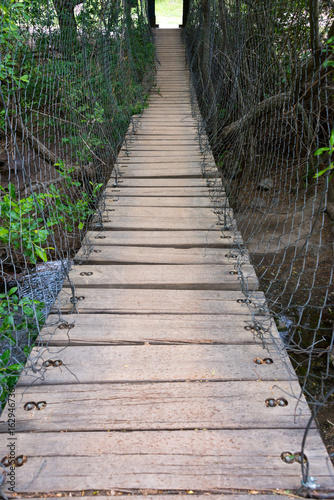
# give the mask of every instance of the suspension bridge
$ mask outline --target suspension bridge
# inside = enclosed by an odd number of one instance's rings
[[[90,236],[90,252],[80,251],[69,277],[76,288],[74,297],[67,282],[56,302],[62,312],[62,322],[42,333],[40,343],[44,345],[37,375],[27,365],[15,389],[15,435],[9,435],[6,416],[10,410],[11,398],[2,415],[1,462],[6,465],[11,447],[15,447],[16,465],[12,478],[17,496],[28,498],[65,496],[104,497],[121,494],[145,495],[151,498],[217,494],[239,500],[256,495],[264,500],[280,495],[287,499],[301,487],[301,445],[311,414],[272,320],[270,342],[263,346],[254,327],[254,317],[269,314],[252,266],[246,262],[242,271],[248,286],[263,304],[262,310],[255,310],[242,293],[241,277],[234,265],[238,257],[234,245],[240,234],[229,231],[225,223],[235,224],[212,155],[202,150],[198,140],[198,123],[192,114],[188,72],[180,30],[154,30],[158,62],[156,85],[141,116],[135,116],[118,157],[118,175],[108,183],[101,217],[97,216],[95,229]],[[311,466],[307,487],[334,493],[334,471],[316,426],[313,422],[306,440],[304,467]],[[5,478],[2,488],[11,497],[10,478]],[[298,405],[291,394],[300,395]]]

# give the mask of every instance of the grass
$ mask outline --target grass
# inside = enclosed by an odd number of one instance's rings
[[[156,0],[155,5],[156,20],[157,24],[159,24],[161,28],[176,28],[180,24],[182,24],[183,0]]]

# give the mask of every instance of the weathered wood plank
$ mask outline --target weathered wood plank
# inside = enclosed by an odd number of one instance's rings
[[[214,200],[211,200],[209,196],[183,197],[178,197],[174,196],[170,197],[164,196],[149,197],[141,196],[123,196],[118,197],[114,196],[113,198],[108,197],[105,201],[106,208],[113,208],[114,205],[121,206],[149,206],[158,207],[162,206],[167,207],[192,207],[197,208],[201,207],[214,208],[215,204]],[[222,202],[226,202],[224,198]],[[216,204],[219,207],[218,201]]]
[[[239,314],[249,315],[249,310],[245,305],[237,302],[238,299],[244,299],[242,292],[232,291],[183,290],[150,290],[120,289],[92,290],[77,287],[76,292],[76,297],[86,297],[82,300],[79,300],[75,305],[78,312],[83,313],[114,313],[129,314],[133,313],[142,314]],[[63,312],[73,312],[73,305],[70,301],[70,294],[64,289],[60,294],[55,304],[56,310],[60,307]]]
[[[254,498],[254,493],[234,494],[228,494],[224,490],[223,496],[225,500],[249,500],[249,498]],[[145,495],[145,500],[166,500],[165,495],[163,494],[157,494],[158,490],[146,490],[142,493]],[[185,495],[180,494],[176,495],[170,495],[168,492],[168,500],[189,500],[189,493]],[[279,494],[279,500],[292,500],[296,497],[292,494],[290,495],[284,495],[281,491]],[[273,500],[273,495],[267,495],[257,494],[256,499],[259,500]],[[207,497],[208,493],[203,495],[197,495],[194,497],[198,500],[208,500]],[[143,500],[142,497],[144,495],[131,495],[131,500]],[[110,496],[98,495],[98,500],[110,500]],[[85,496],[84,499],[87,500],[96,500],[96,496]],[[48,495],[48,500],[59,500],[59,497],[49,497]],[[131,491],[126,489],[126,490],[122,492],[128,493]],[[33,499],[34,497],[29,496],[29,499]],[[219,492],[216,491],[217,498]]]
[[[191,187],[189,188],[198,187],[207,187],[206,180],[201,178],[187,179],[165,179],[163,182],[159,179],[134,179],[118,180],[118,188],[133,187],[160,187],[164,188],[169,187],[180,187],[184,188]],[[112,179],[108,184],[109,187],[113,187],[114,180]],[[221,181],[216,180],[216,185],[221,187]]]
[[[17,453],[29,457],[24,466],[16,469],[16,486],[24,491],[40,492],[111,489],[124,488],[149,488],[163,490],[208,490],[220,488],[245,488],[263,490],[271,488],[296,489],[300,488],[300,463],[287,464],[281,460],[282,451],[299,452],[304,431],[296,429],[260,430],[246,430],[169,431],[130,432],[48,433],[37,439],[34,433],[21,433],[17,442]],[[305,452],[312,466],[312,472],[322,488],[327,487],[333,490],[333,471],[324,446],[317,431],[311,430],[307,439]],[[5,439],[0,446],[1,454],[6,455],[7,445]]]
[[[106,229],[112,228],[117,229],[138,229],[185,230],[219,230],[223,227],[225,227],[224,214],[218,215],[210,208],[160,207],[155,207],[153,214],[151,207],[124,207],[115,205],[115,208],[105,208],[102,217],[102,221]],[[231,217],[227,214],[227,223],[232,224]],[[223,212],[232,212],[229,208]]]
[[[114,215],[112,212],[110,216],[103,214],[102,218],[102,222],[106,230],[118,229],[123,230],[172,230],[215,230],[220,231],[221,227],[214,219],[210,221],[207,217],[197,218],[185,218],[175,219],[175,216],[168,218],[169,217],[162,218],[154,217],[150,218],[144,217],[131,217]]]
[[[208,207],[157,207],[154,211],[154,218],[179,218],[181,217],[186,219],[201,218],[208,218],[208,225],[213,220],[215,221],[219,219],[214,212],[214,208]],[[123,207],[115,205],[113,215],[119,217],[148,217],[152,216],[152,209],[149,207]],[[226,209],[226,215],[232,217],[233,213],[231,209]]]
[[[248,382],[200,382],[121,384],[68,384],[65,391],[63,385],[54,385],[27,388],[19,387],[16,392],[16,432],[32,431],[37,432],[64,431],[126,430],[209,429],[266,429],[269,419],[271,428],[303,429],[312,415],[304,398],[298,402],[298,408],[296,413],[296,406],[301,386],[296,382],[258,381]],[[37,410],[25,411],[23,406],[30,401],[45,401],[48,405],[41,411]],[[265,400],[283,398],[288,402],[287,406],[266,407]],[[9,428],[4,416],[8,414],[8,407],[0,421],[0,433],[7,433]]]
[[[116,246],[98,245],[100,238],[98,238],[96,248],[101,252],[91,252],[88,261],[85,261],[83,266],[77,266],[77,273],[89,271],[95,272],[91,265],[98,264],[106,266],[106,272],[113,272],[108,270],[108,266],[115,264],[132,264],[164,264],[165,267],[174,264],[182,265],[186,264],[194,267],[193,273],[197,272],[195,264],[207,265],[212,264],[224,265],[227,269],[217,270],[217,273],[222,272],[227,272],[234,270],[234,266],[238,259],[230,256],[231,252],[223,248],[184,248],[164,247]],[[243,269],[246,277],[249,271],[252,275],[253,268],[249,266],[249,261],[246,261],[249,267]],[[85,255],[82,249],[76,256],[77,261]],[[160,273],[160,268],[155,270]],[[118,266],[115,272],[119,272]],[[147,271],[143,267],[142,272]],[[133,271],[132,267],[129,272]],[[208,270],[208,273],[213,272]],[[231,255],[238,255],[237,253]]]
[[[152,168],[148,169],[144,169],[136,168],[136,165],[132,165],[125,169],[126,168],[121,169],[121,178],[125,179],[130,178],[164,178],[168,177],[173,178],[201,178],[202,176],[200,166],[198,166],[198,169],[193,169],[178,167],[180,168],[171,168],[167,166],[170,164],[166,164],[160,167],[160,169],[158,165],[157,169]]]
[[[84,266],[76,266],[69,274],[69,278],[74,285],[83,288],[97,288],[101,289],[110,288],[162,289],[193,290],[241,290],[240,276],[235,273],[233,263],[223,265],[206,263],[202,264],[175,265],[166,263],[162,265],[154,264],[138,264],[98,265],[88,263]],[[257,289],[258,283],[253,267],[245,264],[242,268],[245,282],[247,282],[250,289]],[[66,279],[64,286],[70,286]]]
[[[295,375],[287,371],[286,367],[275,348],[270,353],[259,344],[254,343],[247,345],[198,345],[194,344],[180,345],[119,345],[69,346],[65,349],[56,347],[49,347],[41,350],[39,346],[34,348],[31,354],[32,359],[38,357],[33,368],[40,368],[39,372],[32,371],[29,367],[25,368],[19,380],[18,385],[25,385],[87,383],[162,381],[201,380],[231,381],[284,380],[296,379]],[[43,368],[41,363],[56,359],[61,360],[62,366]],[[265,359],[269,358],[273,360],[272,364],[257,364],[253,361],[257,358]]]
[[[146,145],[154,145],[158,147],[162,146],[175,145],[179,146],[180,145],[194,145],[195,148],[198,149],[198,143],[195,139],[189,138],[184,139],[184,138],[171,137],[167,138],[163,138],[159,137],[155,139],[154,137],[150,136],[143,138],[143,137],[139,139],[136,135],[131,135],[126,138],[128,145],[134,145],[136,144],[145,146]]]
[[[227,344],[247,344],[260,339],[255,330],[246,330],[252,323],[250,316],[242,315],[200,315],[192,316],[187,314],[163,315],[154,315],[142,314],[139,319],[135,314],[122,315],[114,314],[69,314],[64,317],[64,322],[59,323],[58,317],[49,316],[47,325],[43,328],[39,338],[39,343],[50,345],[102,345],[125,344],[138,344],[148,342],[154,344],[187,344],[191,343],[204,344],[212,343]],[[268,344],[272,343],[270,335],[275,339],[280,338],[273,323],[267,322],[266,326],[267,330],[266,334],[263,333]],[[67,328],[63,327],[67,325],[72,325]],[[62,328],[57,328],[61,324]]]
[[[223,188],[215,189],[211,189],[206,186],[200,187],[187,187],[185,188],[181,186],[169,187],[165,187],[161,190],[160,187],[148,186],[145,187],[141,186],[135,186],[127,187],[121,186],[113,186],[113,183],[110,183],[104,192],[104,196],[116,196],[120,198],[125,196],[157,197],[179,197],[188,198],[208,196],[209,195],[210,199],[216,199],[221,196],[225,196],[225,192]]]
[[[138,154],[132,154],[128,155],[124,154],[119,155],[118,160],[120,165],[125,164],[139,164],[143,163],[147,167],[168,164],[171,166],[176,163],[175,167],[181,166],[187,166],[196,169],[199,162],[203,161],[203,156],[198,152],[193,152],[190,156],[189,154],[185,157],[176,153],[170,153],[162,159],[160,156],[155,157],[155,154],[145,154],[141,152]]]
[[[102,250],[101,246],[119,245],[128,246],[158,247],[185,248],[193,247],[218,248],[227,248],[241,242],[241,237],[239,233],[229,236],[229,232],[225,232],[222,236],[221,232],[213,231],[147,231],[143,230],[135,231],[119,231],[115,230],[113,231],[91,232],[91,244],[97,245],[99,252],[94,252],[98,258]]]
[[[161,157],[166,158],[166,152],[178,153],[186,153],[198,151],[202,158],[202,152],[201,154],[199,148],[195,148],[192,144],[179,145],[177,144],[161,146],[153,144],[152,145],[148,144],[144,145],[138,142],[137,144],[122,147],[122,151],[125,155],[125,151],[129,151],[130,157],[134,157],[135,153],[143,152],[144,155],[146,151],[147,152],[154,152],[154,157]]]

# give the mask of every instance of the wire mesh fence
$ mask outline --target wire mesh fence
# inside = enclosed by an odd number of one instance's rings
[[[85,241],[85,234],[92,225],[104,187],[116,166],[116,159],[133,114],[141,111],[145,105],[148,90],[154,78],[154,48],[146,14],[146,3],[133,1],[89,0],[82,2],[75,0],[37,0],[23,1],[1,0],[0,5],[0,170],[1,209],[0,248],[1,255],[0,336],[0,400],[3,404],[26,360],[55,299],[61,288],[75,254]],[[37,359],[30,359],[31,368],[37,373],[39,364]],[[56,314],[49,322],[56,325],[60,319]]]
[[[225,218],[223,230],[226,237],[237,229],[242,234],[242,242],[237,246],[238,268],[242,276],[244,292],[254,311],[253,331],[262,338],[269,340],[270,325],[266,316],[261,314],[262,303],[247,282],[247,275],[242,272],[242,264],[250,258],[255,269],[271,315],[274,319],[310,403],[322,405],[333,384],[334,349],[333,320],[334,293],[333,282],[334,188],[332,176],[334,144],[334,19],[333,2],[317,0],[275,1],[259,0],[192,0],[185,34],[194,98],[198,103],[199,129],[203,139],[202,149],[211,148],[220,172],[234,219]],[[324,428],[333,433],[332,406],[328,406],[323,420]],[[330,451],[334,451],[333,435]],[[214,193],[214,182],[210,183]]]
[[[234,232],[237,252],[230,251],[231,258],[237,258],[244,294],[254,313],[250,330],[263,341],[274,341],[283,358],[287,350],[310,402],[317,407],[326,401],[333,385],[334,344],[333,327],[334,289],[332,282],[333,273],[334,193],[332,175],[334,140],[334,32],[332,0],[192,0],[185,35],[194,101],[198,103],[199,130],[205,165],[206,150],[213,153],[227,194],[226,205],[220,205],[223,236],[230,237]],[[48,318],[49,333],[41,341],[45,346],[57,327],[71,328],[61,316],[61,308],[56,299],[76,253],[83,246],[92,246],[86,236],[88,228],[100,229],[96,219],[103,190],[112,172],[117,172],[117,156],[133,114],[142,111],[154,74],[154,47],[146,16],[146,5],[139,1],[86,0],[0,1],[0,218],[1,283],[0,306],[0,360],[1,404],[5,401],[34,344],[38,344],[41,329],[53,304],[55,313]],[[266,301],[250,286],[243,266],[250,261],[255,268]],[[43,376],[43,360],[39,354],[30,358],[28,367],[36,377]],[[275,321],[285,347],[270,337],[272,317]],[[213,179],[207,178],[212,195],[219,199]]]

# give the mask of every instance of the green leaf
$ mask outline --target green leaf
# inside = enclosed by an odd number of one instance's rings
[[[333,128],[330,138],[330,145],[333,149],[334,145],[334,130]]]
[[[34,313],[33,309],[29,307],[24,307],[23,310],[24,314],[25,314],[29,317],[33,317]]]
[[[8,294],[8,296],[10,296],[14,294],[18,289],[18,287],[15,287],[11,288]]]
[[[81,230],[84,228],[84,223],[82,222],[80,222],[78,226],[78,229]]]
[[[29,81],[29,77],[28,75],[24,75],[20,77],[20,80],[26,83],[30,82]]]
[[[6,350],[1,354],[0,359],[0,364],[4,364],[3,365],[7,363],[10,357],[10,350],[8,349]]]
[[[9,183],[8,187],[10,196],[15,200],[16,198],[15,186],[11,183]]]
[[[315,156],[322,154],[324,151],[328,151],[331,149],[328,147],[322,147],[324,148],[320,148],[314,153],[314,157]]]
[[[2,227],[0,229],[0,238],[4,236],[9,234],[9,230],[6,229]]]
[[[325,169],[316,173],[313,177],[316,178],[320,177],[322,175],[327,171],[329,170],[329,167]]]
[[[47,260],[47,255],[45,250],[40,247],[36,246],[35,247],[35,251],[36,255],[38,255],[45,263]]]
[[[17,371],[22,369],[22,365],[18,363],[14,364],[13,364],[7,367],[8,370]]]

